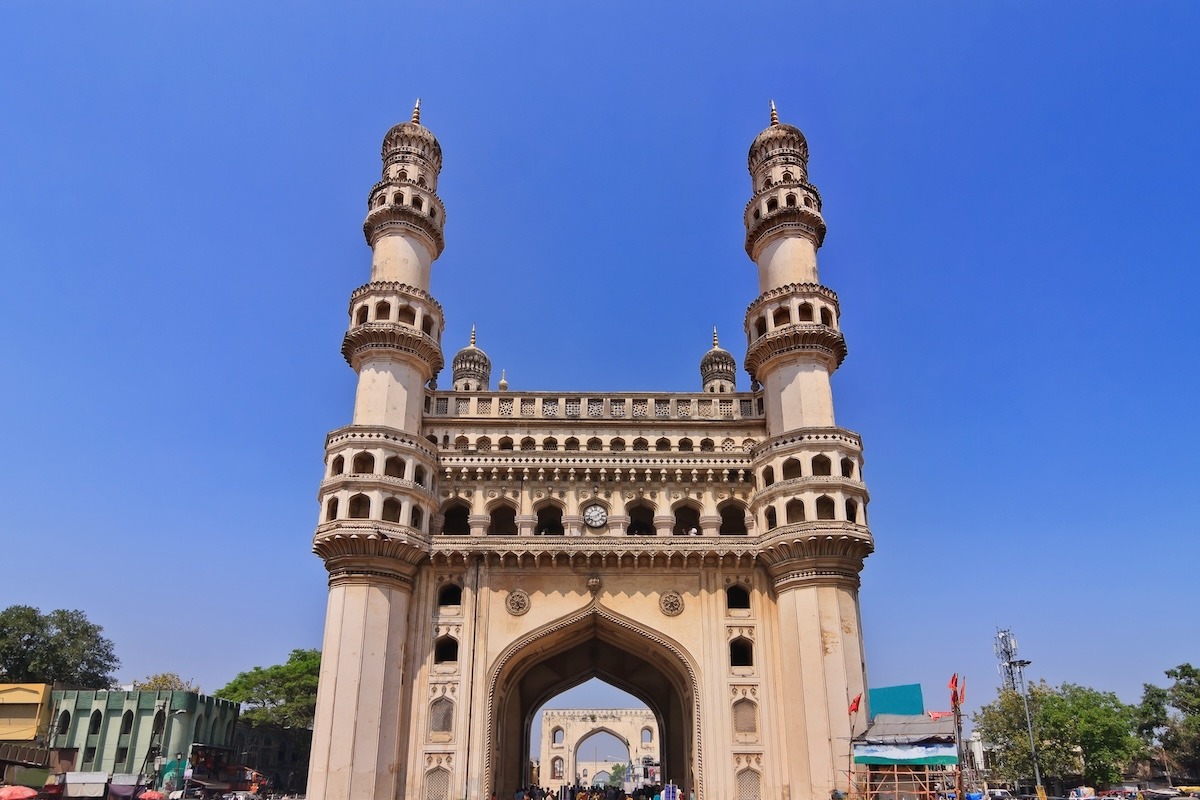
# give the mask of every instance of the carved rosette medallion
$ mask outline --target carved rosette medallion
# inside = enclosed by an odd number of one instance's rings
[[[505,603],[508,611],[511,615],[518,616],[525,614],[530,609],[531,603],[529,596],[524,590],[518,589],[514,589],[508,593]]]
[[[684,610],[684,602],[682,596],[677,591],[667,591],[661,595],[659,601],[660,609],[664,615],[671,617],[679,615]]]

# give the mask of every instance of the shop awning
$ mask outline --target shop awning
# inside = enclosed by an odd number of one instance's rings
[[[189,786],[197,786],[206,790],[221,791],[230,791],[232,788],[231,784],[225,782],[204,780],[195,778],[191,778],[186,781]]]

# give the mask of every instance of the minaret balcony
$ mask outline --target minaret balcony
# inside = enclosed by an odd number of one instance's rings
[[[368,322],[354,327],[345,335],[342,346],[342,353],[347,362],[357,370],[360,364],[373,357],[406,356],[417,360],[427,368],[430,378],[442,370],[444,361],[438,342],[423,332],[397,322]]]
[[[760,379],[772,362],[784,357],[808,356],[822,363],[831,373],[843,362],[847,354],[847,350],[844,338],[840,332],[824,324],[807,322],[789,324],[761,335],[748,346],[744,364],[745,371]]]
[[[438,258],[444,249],[445,244],[442,226],[444,215],[434,219],[428,215],[441,204],[418,209],[410,205],[386,204],[370,209],[363,226],[364,234],[369,245],[373,247],[380,237],[391,234],[408,234],[422,242],[429,251],[433,259]]]
[[[430,551],[430,540],[425,534],[407,525],[376,520],[347,520],[341,519],[321,524],[316,531],[312,551],[325,561],[332,577],[337,569],[352,572],[368,570],[377,574],[387,575],[395,571],[394,577],[405,581],[410,573],[407,569],[396,570],[389,562],[402,562],[408,565],[415,565],[427,557]]]
[[[745,240],[745,249],[750,258],[757,262],[762,250],[771,242],[780,237],[789,236],[808,238],[819,248],[822,244],[826,234],[826,224],[820,213],[814,208],[781,205],[773,209],[769,203],[765,211],[757,207],[747,213],[746,222],[747,232]]]
[[[344,490],[377,490],[394,493],[403,490],[424,496],[425,500],[432,501],[436,499],[432,488],[412,480],[379,474],[367,474],[345,473],[325,478],[320,484],[319,493],[323,496],[329,492]]]
[[[757,488],[751,504],[751,510],[756,511],[764,505],[786,498],[791,498],[806,491],[823,493],[840,492],[847,496],[858,499],[864,504],[870,500],[864,483],[857,479],[838,476],[804,476],[777,481],[769,486]]]

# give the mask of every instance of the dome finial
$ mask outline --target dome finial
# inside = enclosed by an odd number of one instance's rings
[[[501,378],[498,385],[498,389],[503,392],[508,390],[509,385],[506,379],[506,372],[502,368],[502,373]]]
[[[779,119],[776,107],[773,98],[770,102],[770,113],[771,125],[779,125]]]
[[[421,101],[419,97],[415,101],[411,120],[413,123],[420,124],[420,107]]]
[[[470,346],[475,348],[476,344],[476,327],[473,323],[470,338]]]
[[[717,329],[714,325],[712,341],[714,349],[718,347],[718,338]]]

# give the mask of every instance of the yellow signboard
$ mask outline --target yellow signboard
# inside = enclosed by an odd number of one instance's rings
[[[1038,785],[1036,789],[1038,800],[1047,800],[1047,795],[1044,786]]]

